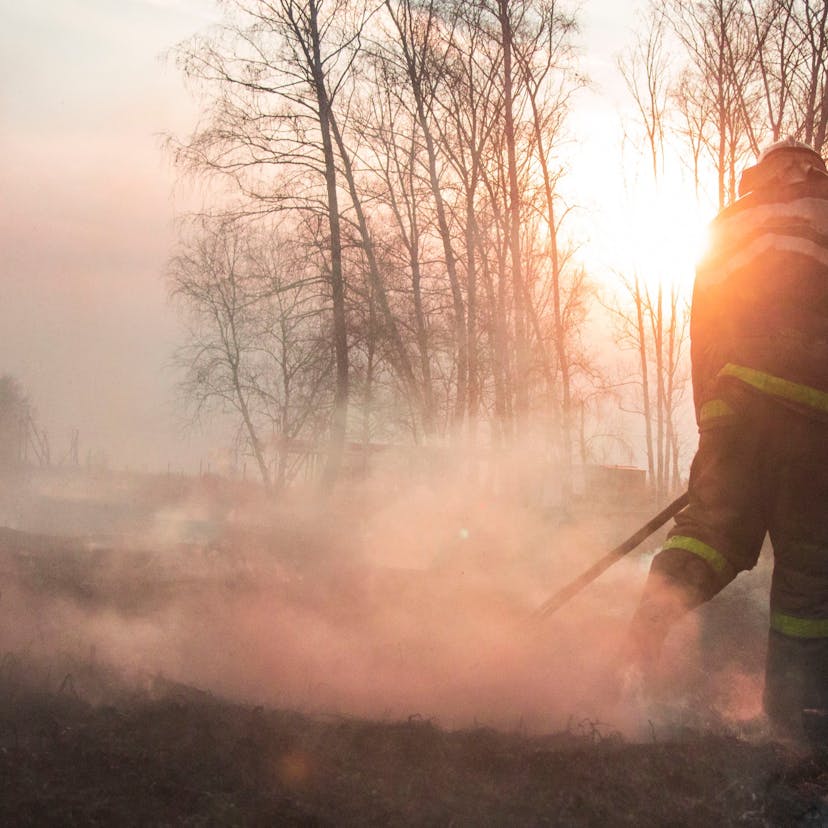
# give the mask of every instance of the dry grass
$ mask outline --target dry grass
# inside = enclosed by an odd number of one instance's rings
[[[128,688],[104,670],[88,665],[36,666],[7,655],[0,676],[0,823],[10,825],[533,825],[774,825],[827,824],[828,768],[815,760],[798,759],[775,744],[752,745],[725,734],[688,733],[669,743],[629,744],[588,721],[552,736],[534,737],[479,728],[450,733],[418,717],[403,722],[311,717],[297,713],[233,704],[195,689],[157,679],[140,689]],[[88,691],[106,700],[93,705],[83,698]]]

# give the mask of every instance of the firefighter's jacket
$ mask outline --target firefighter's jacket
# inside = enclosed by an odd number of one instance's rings
[[[709,251],[697,270],[691,317],[691,354],[695,405],[700,428],[730,413],[727,400],[722,398],[718,390],[733,380],[811,414],[828,419],[828,176],[813,169],[805,180],[793,183],[779,182],[747,194],[722,211],[712,224]]]

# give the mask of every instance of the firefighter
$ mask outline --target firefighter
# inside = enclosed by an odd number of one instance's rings
[[[660,552],[655,557],[630,631],[634,657],[646,677],[653,669],[669,627],[685,613],[712,598],[742,571],[754,567],[767,532],[774,552],[764,704],[772,723],[801,735],[803,721],[825,722],[828,709],[828,177],[824,160],[810,146],[788,138],[766,148],[740,179],[739,198],[716,217],[711,226],[710,248],[697,270],[691,313],[692,379],[700,442],[691,467],[688,505],[678,516]]]

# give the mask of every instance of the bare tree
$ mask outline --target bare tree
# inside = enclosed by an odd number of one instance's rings
[[[700,102],[706,116],[704,120],[710,126],[703,141],[716,170],[718,201],[720,208],[735,199],[738,171],[750,153],[757,151],[759,140],[757,132],[759,93],[756,82],[758,46],[745,5],[739,0],[700,0],[694,3],[684,3],[679,0],[670,0],[659,7],[659,12],[684,49],[687,61],[686,76],[695,86],[696,95],[683,99],[696,105]],[[691,114],[684,123],[693,123],[697,118]]]
[[[570,255],[558,183],[566,168],[558,156],[571,95],[580,84],[573,45],[576,21],[552,0],[487,0],[472,4],[431,0],[385,0],[369,7],[364,0],[231,0],[220,28],[178,49],[183,70],[210,90],[213,104],[202,126],[177,147],[178,158],[192,169],[226,177],[232,185],[234,216],[245,223],[278,213],[289,226],[309,228],[308,267],[328,286],[327,301],[309,317],[333,343],[336,385],[331,413],[333,444],[327,477],[335,474],[351,409],[366,444],[377,434],[478,439],[475,429],[497,441],[506,439],[531,416],[550,422],[547,434],[566,479],[571,468],[573,411],[592,375],[577,329],[588,309],[588,278]],[[249,376],[232,392],[248,444],[277,479],[286,475],[268,464],[266,431],[285,434],[273,383],[286,383],[272,332],[253,318],[273,373]],[[277,319],[272,303],[290,296],[282,292],[244,309]],[[297,309],[291,303],[278,305],[281,318],[292,319]],[[396,431],[379,423],[379,411],[395,420]],[[261,274],[267,251],[261,248],[255,272]],[[291,396],[308,383],[288,383]],[[242,402],[252,411],[246,425]]]
[[[522,268],[520,238],[521,196],[518,180],[518,166],[516,148],[515,107],[516,109],[513,71],[515,30],[521,25],[523,15],[527,13],[527,4],[522,2],[512,3],[507,0],[495,0],[493,10],[500,28],[501,46],[503,52],[504,138],[506,149],[506,169],[508,180],[509,206],[509,246],[513,300],[515,340],[515,409],[519,420],[525,419],[528,411],[528,348],[526,330],[525,288]]]
[[[32,410],[26,395],[19,381],[9,374],[0,376],[0,471],[13,469],[19,466],[25,459],[30,427],[34,428],[36,436],[40,436],[34,423]]]
[[[514,51],[531,116],[532,151],[541,169],[546,238],[550,274],[548,295],[551,299],[552,339],[560,380],[560,430],[562,478],[567,488],[572,477],[572,363],[569,341],[574,327],[567,324],[565,303],[567,299],[562,282],[564,258],[561,254],[559,241],[560,225],[556,185],[559,174],[552,168],[555,144],[560,138],[572,94],[584,81],[572,70],[573,50],[571,39],[576,27],[574,18],[559,11],[558,4],[551,2],[538,5],[537,16],[516,41]],[[536,315],[532,293],[528,291],[527,306],[531,317]]]
[[[809,0],[748,0],[757,52],[757,57],[766,122],[773,140],[778,140],[785,134],[791,134],[821,150],[825,146],[828,128],[828,3]]]
[[[372,69],[376,74],[375,93],[369,96],[356,126],[365,140],[370,144],[374,163],[366,165],[377,179],[372,195],[376,202],[385,206],[389,214],[386,229],[389,238],[385,245],[385,254],[398,270],[408,270],[410,282],[411,318],[408,324],[413,331],[421,388],[423,431],[427,437],[433,437],[436,429],[436,414],[432,362],[435,358],[426,291],[428,268],[425,264],[429,189],[422,181],[418,171],[422,164],[422,143],[418,125],[402,99],[399,79],[383,55],[378,55],[373,62]],[[373,298],[369,292],[370,309],[374,307]]]
[[[712,117],[705,104],[704,97],[699,91],[698,86],[691,71],[685,69],[680,73],[670,89],[670,98],[675,117],[673,131],[686,146],[690,154],[689,166],[691,170],[696,202],[699,203],[701,194],[702,174],[701,162],[703,149],[709,144],[709,131],[712,127]]]
[[[457,258],[452,239],[446,205],[438,172],[437,151],[432,123],[434,116],[433,109],[437,86],[433,71],[433,52],[439,49],[436,42],[443,19],[438,13],[436,0],[419,4],[411,0],[386,1],[385,7],[396,31],[397,60],[407,80],[413,106],[413,114],[423,142],[437,225],[442,244],[446,270],[452,297],[457,355],[457,387],[454,420],[457,427],[462,421],[466,408],[468,373],[468,343],[466,335],[466,309],[458,275]],[[443,44],[453,36],[450,31],[443,35]]]
[[[632,340],[638,352],[643,414],[650,480],[658,499],[663,501],[677,477],[675,444],[677,439],[675,420],[676,400],[683,390],[679,365],[683,355],[687,313],[681,303],[674,273],[648,274],[656,283],[651,291],[637,273],[622,281],[633,307],[632,313],[618,307],[622,320],[622,337]],[[644,133],[654,198],[659,199],[671,82],[668,59],[664,49],[664,17],[657,13],[642,21],[644,27],[631,47],[619,60],[619,67],[636,108],[636,126]],[[651,372],[655,381],[655,388],[651,390]],[[654,364],[652,373],[649,365],[650,359]]]
[[[277,0],[235,0],[227,3],[227,17],[216,33],[178,46],[177,60],[187,75],[207,85],[216,94],[208,123],[177,147],[177,159],[195,169],[225,174],[253,205],[253,211],[292,210],[324,210],[328,223],[328,261],[326,269],[333,312],[333,336],[336,359],[336,389],[332,418],[330,450],[326,476],[330,483],[337,475],[346,438],[350,379],[340,212],[339,175],[335,154],[333,105],[352,68],[366,14],[363,5],[345,0]],[[294,179],[290,189],[278,189],[268,171],[274,168],[293,171]]]
[[[466,350],[468,357],[468,389],[467,412],[470,437],[475,433],[482,392],[482,383],[478,335],[480,313],[478,291],[480,278],[479,269],[486,270],[485,229],[478,218],[479,196],[483,168],[493,132],[501,125],[502,103],[498,81],[501,70],[501,53],[482,24],[483,9],[476,5],[466,6],[461,4],[457,8],[449,46],[441,56],[438,93],[432,96],[433,121],[439,136],[439,147],[457,179],[460,193],[457,207],[463,231],[467,305]],[[502,380],[496,383],[496,394],[502,394]]]
[[[804,141],[808,142],[824,155],[828,141],[828,3],[805,0],[798,4],[799,12],[795,23],[802,36],[803,63],[805,70],[801,75],[801,82],[798,89],[799,133]]]
[[[266,241],[237,220],[201,218],[195,222],[177,254],[171,260],[168,277],[171,295],[181,308],[187,325],[187,340],[176,356],[184,374],[182,388],[196,415],[214,408],[237,415],[240,440],[250,450],[265,486],[284,485],[288,474],[287,451],[290,443],[310,424],[315,437],[321,425],[317,415],[327,407],[333,357],[324,336],[323,314],[320,309],[319,277],[299,267],[285,242],[273,248],[271,233]],[[274,447],[279,462],[271,462]]]

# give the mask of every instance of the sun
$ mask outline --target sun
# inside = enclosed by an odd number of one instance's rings
[[[570,175],[565,182],[569,203],[577,206],[567,218],[573,239],[582,239],[577,256],[586,268],[612,292],[635,278],[652,294],[659,288],[676,291],[690,301],[696,265],[706,251],[709,225],[716,212],[716,204],[710,201],[705,188],[697,188],[681,147],[668,142],[656,176],[645,147],[625,145],[616,123],[608,117],[593,114],[581,123],[587,139],[570,149],[566,159]]]
[[[681,295],[690,298],[697,264],[706,249],[710,211],[701,206],[691,186],[679,178],[664,176],[653,183],[628,189],[615,229],[615,252],[620,272],[634,273],[652,293],[660,287],[666,291],[676,290]]]

